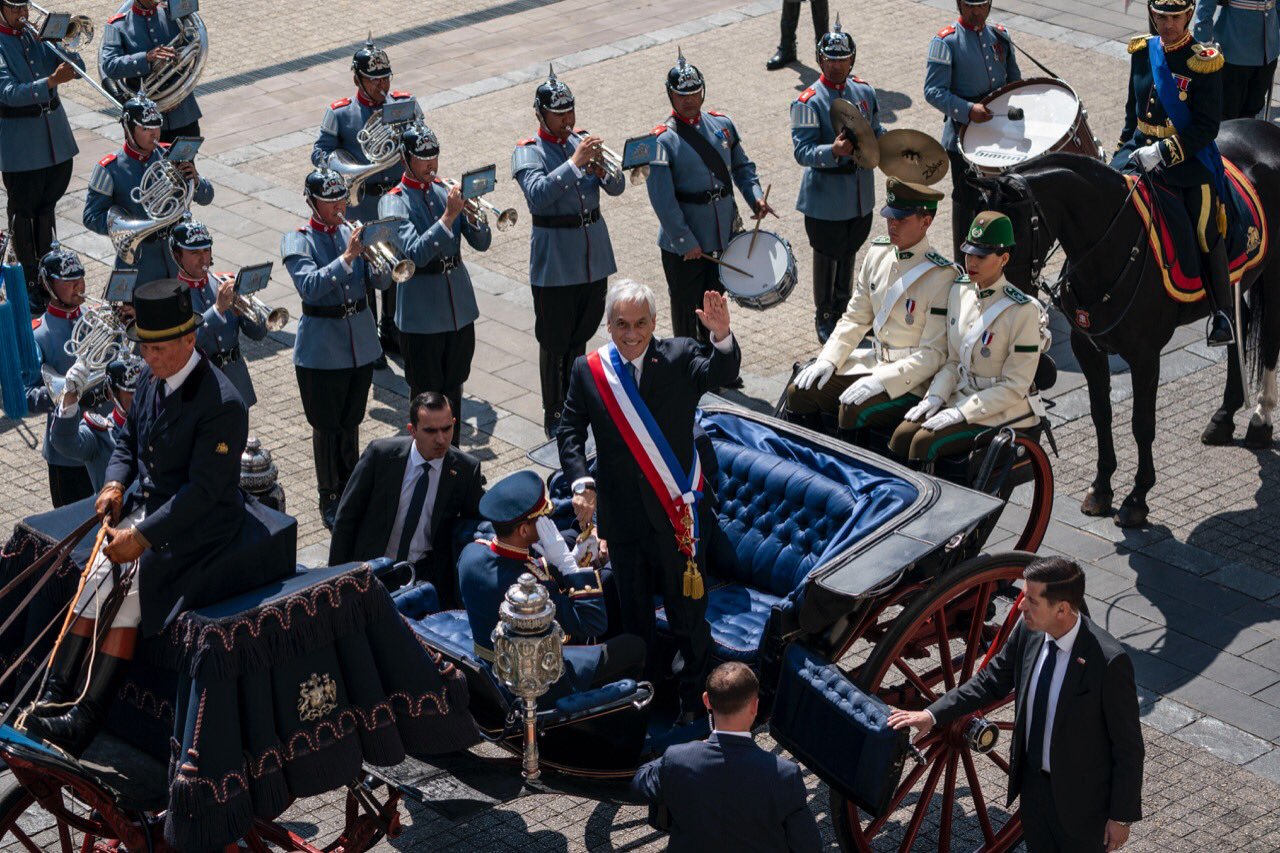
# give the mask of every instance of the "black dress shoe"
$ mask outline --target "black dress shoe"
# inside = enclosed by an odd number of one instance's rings
[[[771,71],[780,69],[797,60],[797,57],[794,42],[789,46],[780,45],[773,56],[766,63],[766,69]]]
[[[389,364],[385,353],[379,355],[373,364],[374,370],[380,371],[389,369]]]
[[[1209,329],[1207,333],[1207,345],[1213,347],[1229,345],[1235,342],[1235,334],[1231,323],[1225,312],[1217,311],[1211,317],[1209,323]]]
[[[398,339],[394,336],[384,335],[379,337],[379,342],[385,354],[400,354],[400,349],[398,343]]]

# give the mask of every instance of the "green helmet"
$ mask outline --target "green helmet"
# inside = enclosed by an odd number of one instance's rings
[[[1011,251],[1015,244],[1012,223],[1006,215],[995,211],[983,211],[976,216],[967,233],[967,239],[961,248],[961,252],[980,256]]]

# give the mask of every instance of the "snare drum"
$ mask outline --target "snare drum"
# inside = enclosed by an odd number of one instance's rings
[[[719,278],[728,296],[741,306],[756,310],[762,310],[782,302],[790,295],[797,282],[797,270],[795,258],[788,241],[774,233],[762,229],[757,232],[754,249],[747,255],[754,233],[745,230],[733,237],[720,257],[723,262],[745,271],[747,276],[723,266],[719,267]]]
[[[1008,83],[981,101],[993,114],[992,120],[982,123],[971,123],[961,128],[959,139],[960,150],[967,161],[983,174],[992,175],[1052,152],[1074,153],[1102,160],[1101,144],[1089,128],[1086,111],[1072,88],[1060,80],[1049,78],[1036,78]],[[1022,118],[1009,119],[1010,108],[1022,111]]]

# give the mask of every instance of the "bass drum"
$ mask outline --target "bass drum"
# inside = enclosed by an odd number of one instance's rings
[[[777,234],[762,229],[755,233],[755,246],[751,248],[753,232],[743,231],[732,238],[720,258],[724,265],[719,266],[719,279],[728,296],[741,306],[755,310],[763,310],[784,301],[794,289],[798,279],[796,261],[789,242]],[[741,273],[729,267],[736,267]]]
[[[1088,125],[1087,114],[1073,89],[1061,80],[1049,78],[1035,78],[1010,83],[992,93],[981,102],[993,115],[992,119],[981,124],[971,123],[960,129],[959,147],[967,162],[984,175],[992,175],[1052,152],[1076,153],[1103,161],[1101,141],[1095,137]]]

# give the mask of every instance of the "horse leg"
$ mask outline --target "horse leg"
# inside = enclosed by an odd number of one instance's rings
[[[1227,376],[1221,407],[1212,415],[1209,423],[1201,434],[1201,442],[1206,445],[1221,446],[1230,444],[1234,436],[1234,414],[1245,405],[1245,397],[1238,348],[1243,337],[1243,332],[1239,332],[1236,344],[1229,345],[1227,353]]]
[[[1244,442],[1246,447],[1256,449],[1269,449],[1273,440],[1272,411],[1277,406],[1277,361],[1280,356],[1280,311],[1275,310],[1275,301],[1280,295],[1280,271],[1270,264],[1261,279],[1255,286],[1256,302],[1253,313],[1256,331],[1250,338],[1256,352],[1260,374],[1256,405],[1250,419]]]
[[[1146,523],[1149,511],[1145,498],[1156,481],[1152,447],[1155,437],[1156,407],[1159,377],[1159,352],[1148,358],[1136,358],[1130,361],[1133,395],[1132,431],[1138,451],[1138,465],[1133,489],[1123,502],[1117,514],[1115,522],[1119,527],[1137,527]]]
[[[1111,376],[1107,355],[1095,346],[1091,340],[1073,329],[1071,337],[1072,350],[1086,378],[1090,404],[1090,413],[1094,425],[1098,445],[1096,475],[1081,505],[1081,513],[1092,516],[1102,516],[1111,513],[1113,493],[1110,480],[1117,467],[1112,431],[1113,414],[1110,398]]]

